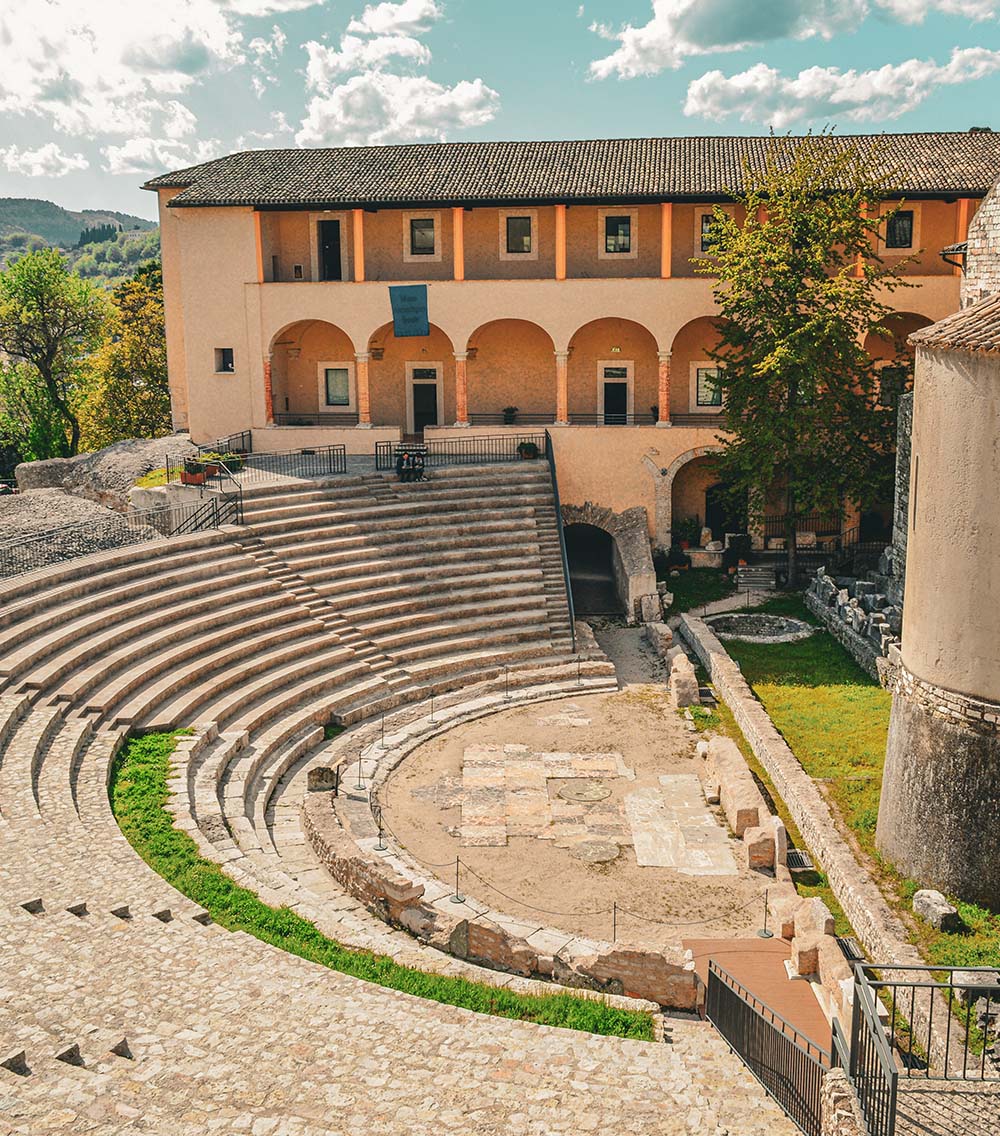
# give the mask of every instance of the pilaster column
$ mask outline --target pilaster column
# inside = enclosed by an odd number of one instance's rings
[[[555,351],[556,371],[556,424],[568,424],[568,351]]]
[[[671,353],[660,351],[658,355],[658,427],[667,427],[671,426],[670,415],[671,367]]]
[[[455,206],[452,210],[453,224],[453,276],[456,281],[464,281],[465,277],[464,228],[464,208]]]
[[[355,354],[356,368],[356,385],[358,416],[358,427],[368,429],[372,427],[369,376],[369,366],[370,354],[365,352]]]
[[[660,276],[665,279],[672,277],[672,203],[664,201],[661,205],[661,265]]]
[[[265,423],[269,426],[274,424],[273,395],[272,356],[269,354],[264,357],[263,364],[264,390],[265,418]]]
[[[555,213],[555,280],[565,280],[567,273],[566,217],[567,209],[566,205],[556,205],[554,209]]]
[[[456,415],[455,427],[466,427],[470,425],[468,413],[467,353],[455,353]]]
[[[354,209],[352,214],[353,230],[354,276],[355,282],[365,282],[365,254],[364,231],[364,209]]]

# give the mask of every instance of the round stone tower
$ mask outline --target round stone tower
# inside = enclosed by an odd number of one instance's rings
[[[914,335],[916,357],[904,615],[901,650],[888,674],[893,700],[877,834],[878,849],[900,870],[922,883],[1000,911],[1000,295],[994,295]]]

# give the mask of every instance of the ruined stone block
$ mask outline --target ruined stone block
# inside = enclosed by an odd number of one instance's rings
[[[775,842],[773,832],[761,827],[753,827],[745,830],[743,835],[748,867],[752,870],[769,870],[774,868],[775,862]]]
[[[700,704],[699,688],[692,663],[685,654],[681,653],[674,656],[671,663],[670,687],[673,704],[679,708]]]
[[[673,643],[673,632],[664,622],[652,622],[645,625],[645,634],[647,639],[660,658],[665,658]]]
[[[932,926],[945,931],[960,931],[963,924],[957,909],[945,897],[941,892],[930,889],[923,889],[915,893],[912,903],[913,911]]]
[[[833,935],[835,926],[834,918],[825,903],[815,896],[801,901],[795,913],[795,925],[796,935]]]
[[[805,977],[817,975],[819,971],[819,960],[820,936],[813,934],[800,935],[795,936],[792,942],[792,965],[796,974]]]

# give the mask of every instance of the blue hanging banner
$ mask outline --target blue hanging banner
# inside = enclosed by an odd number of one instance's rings
[[[390,299],[394,325],[394,334],[397,338],[408,337],[425,337],[429,335],[428,296],[426,283],[421,285],[389,286]]]

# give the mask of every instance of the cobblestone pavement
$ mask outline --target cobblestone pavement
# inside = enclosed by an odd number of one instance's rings
[[[1000,1084],[992,1083],[985,1084],[933,1082],[924,1083],[900,1081],[897,1105],[896,1136],[996,1136],[1000,1131]]]

